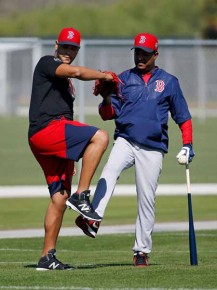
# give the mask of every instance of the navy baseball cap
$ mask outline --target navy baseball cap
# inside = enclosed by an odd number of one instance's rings
[[[137,35],[134,40],[134,47],[131,49],[139,48],[147,52],[151,52],[158,51],[158,39],[154,35],[147,33],[141,33]]]
[[[80,48],[80,44],[81,36],[79,31],[73,28],[63,28],[60,33],[58,37],[58,43],[61,44],[66,44],[75,46]]]

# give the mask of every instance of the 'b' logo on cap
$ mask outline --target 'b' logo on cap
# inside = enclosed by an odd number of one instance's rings
[[[141,44],[145,43],[146,39],[146,37],[144,36],[140,36],[139,44],[140,43]]]
[[[68,39],[72,39],[74,36],[74,32],[72,31],[68,31],[68,36],[67,37]]]

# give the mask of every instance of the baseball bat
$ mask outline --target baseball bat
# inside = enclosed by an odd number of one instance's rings
[[[193,214],[192,203],[191,194],[190,181],[190,177],[189,164],[186,164],[186,175],[187,187],[188,205],[188,209],[189,227],[189,241],[190,259],[190,264],[193,265],[198,265],[197,253],[196,240],[194,227]]]

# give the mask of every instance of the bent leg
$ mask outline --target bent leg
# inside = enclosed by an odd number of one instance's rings
[[[77,192],[79,193],[84,191],[88,189],[90,185],[90,183],[98,165],[108,145],[109,141],[108,133],[107,132],[99,129],[91,139],[90,142],[86,148],[83,155],[82,163],[82,167]]]
[[[132,146],[129,142],[124,139],[119,137],[114,144],[107,162],[103,170],[97,185],[96,189],[92,203],[93,208],[97,214],[103,218],[105,210],[110,199],[112,195],[117,181],[122,171],[126,169],[131,167],[134,163],[134,156],[132,150]]]

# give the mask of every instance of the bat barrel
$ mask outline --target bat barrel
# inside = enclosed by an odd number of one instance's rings
[[[196,242],[194,226],[193,216],[192,209],[191,193],[188,193],[188,204],[189,222],[189,239],[190,257],[190,264],[193,265],[198,265],[197,252]]]

